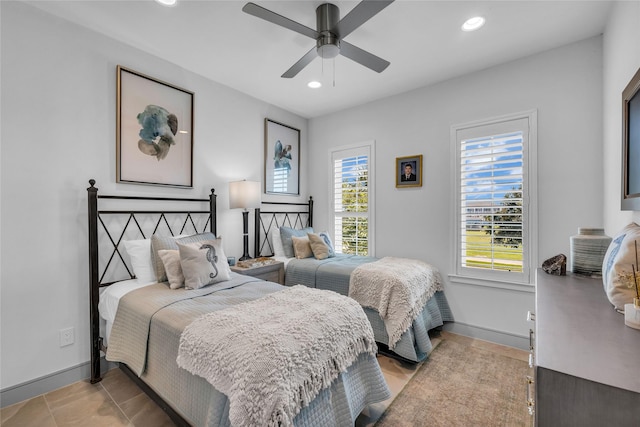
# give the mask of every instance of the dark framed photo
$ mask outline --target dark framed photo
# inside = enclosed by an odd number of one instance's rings
[[[300,130],[269,119],[265,119],[265,164],[264,168],[265,174],[265,193],[292,195],[299,195],[300,159]]]
[[[193,115],[194,93],[118,65],[117,71],[116,164],[116,181],[122,183],[143,184],[187,188],[193,188]]]
[[[396,188],[415,187],[422,187],[422,155],[415,155],[413,156],[400,157],[396,158]]]
[[[623,141],[622,151],[623,155],[622,176],[622,187],[621,210],[640,210],[640,68],[635,74],[622,93],[623,121],[622,137]]]

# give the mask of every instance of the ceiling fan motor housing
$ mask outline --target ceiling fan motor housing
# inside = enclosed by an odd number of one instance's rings
[[[316,10],[317,26],[317,30],[320,35],[317,40],[316,46],[318,55],[323,58],[335,58],[340,52],[339,36],[329,31],[334,28],[339,21],[339,8],[333,4],[329,3],[326,3],[319,6]]]

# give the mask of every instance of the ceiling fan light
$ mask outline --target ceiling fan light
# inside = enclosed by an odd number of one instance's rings
[[[154,0],[164,6],[166,6],[171,7],[176,5],[177,4],[177,0]]]
[[[307,85],[309,88],[316,89],[321,87],[322,86],[321,82],[317,81],[310,81]]]
[[[473,31],[478,29],[482,27],[485,23],[485,18],[480,16],[475,16],[477,17],[468,18],[470,19],[466,20],[462,26],[462,30],[465,31]]]

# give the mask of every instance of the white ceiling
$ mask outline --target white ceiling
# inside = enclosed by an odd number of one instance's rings
[[[421,1],[397,0],[345,38],[348,42],[389,61],[391,65],[380,75],[340,55],[334,60],[316,59],[292,80],[279,77],[314,45],[314,40],[242,12],[245,1],[211,1],[179,0],[176,7],[164,7],[152,0],[138,1],[26,1],[26,2],[160,57],[196,73],[307,118],[316,117],[479,70],[603,33],[611,1]],[[253,0],[259,5],[315,29],[315,8],[325,1],[289,1]],[[486,18],[486,25],[478,31],[466,33],[459,29],[466,19],[479,14]],[[356,5],[358,1],[334,1],[343,16]],[[309,89],[305,84],[319,78],[325,85],[319,89]]]

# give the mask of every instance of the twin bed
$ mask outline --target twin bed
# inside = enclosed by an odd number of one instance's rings
[[[213,340],[225,334],[225,341],[216,343],[216,348],[239,347],[256,360],[263,359],[269,368],[257,372],[283,369],[281,376],[292,376],[284,368],[308,359],[306,369],[317,363],[317,355],[326,353],[333,356],[325,361],[325,369],[304,382],[307,389],[288,390],[301,401],[296,408],[286,406],[271,420],[274,424],[304,426],[332,426],[353,425],[358,415],[367,405],[387,399],[389,393],[375,356],[375,341],[385,344],[384,326],[373,310],[365,309],[366,318],[355,301],[336,295],[336,304],[355,305],[361,317],[344,317],[342,325],[323,325],[321,329],[363,323],[357,341],[345,342],[342,348],[349,349],[349,354],[335,346],[334,341],[315,337],[311,327],[298,341],[305,343],[284,351],[271,349],[264,343],[286,333],[287,326],[280,326],[277,298],[288,293],[303,305],[304,297],[313,300],[317,288],[333,289],[340,293],[341,280],[329,280],[319,277],[304,286],[288,287],[229,272],[229,279],[195,289],[172,289],[165,283],[145,278],[139,262],[140,258],[129,246],[123,251],[125,241],[136,239],[141,243],[158,234],[212,236],[216,233],[216,196],[212,190],[208,199],[184,199],[99,195],[93,179],[88,190],[90,285],[91,383],[101,381],[100,352],[105,352],[108,360],[120,362],[120,367],[180,425],[217,426],[252,424],[251,418],[238,418],[238,405],[231,402],[232,392],[216,377],[223,371],[233,375],[242,365],[233,367],[233,356],[227,356],[228,365],[218,363],[213,371],[208,367],[194,376],[193,363],[184,362],[193,352],[184,336],[205,318],[211,323],[199,325]],[[409,360],[422,360],[431,348],[427,331],[451,319],[443,292],[437,291],[427,302],[424,309],[393,350]],[[276,334],[257,345],[255,336],[250,339],[244,334],[248,327],[241,321],[232,322],[225,317],[237,311],[236,320],[248,317],[241,309],[269,300],[275,323],[254,319],[256,325],[265,326],[261,335]],[[266,399],[261,405],[245,395],[243,400],[254,406],[240,408],[248,413],[274,404],[274,393],[262,391],[259,399]],[[310,209],[306,214],[286,213],[290,225],[302,224],[302,215],[311,221],[312,214]],[[287,284],[296,281],[295,262],[289,261],[287,269]],[[120,207],[128,203],[143,205],[143,209]],[[160,204],[164,208],[148,210],[148,205]],[[351,257],[344,257],[344,263],[359,263]],[[258,220],[269,213],[256,211]],[[253,387],[251,372],[244,375]],[[127,279],[112,281],[113,275],[120,279],[123,272]],[[256,230],[265,223],[256,221]],[[273,213],[275,221],[281,213]],[[334,314],[326,318],[342,317]],[[297,330],[297,324],[288,329]]]
[[[381,260],[376,258],[363,256],[340,254],[321,260],[312,256],[300,259],[289,256],[291,252],[280,250],[279,231],[281,227],[298,230],[313,230],[313,198],[307,203],[280,203],[262,202],[262,208],[255,210],[254,241],[257,256],[271,256],[285,263],[285,285],[301,284],[313,288],[330,290],[345,295],[350,295],[350,284],[353,273],[358,267]],[[428,332],[454,319],[442,288],[437,270],[431,269],[435,273],[425,279],[432,290],[420,313],[414,318],[410,326],[398,340],[391,338],[379,311],[365,306],[364,310],[373,328],[376,341],[383,352],[413,362],[419,362],[425,359],[432,349]],[[389,258],[390,264],[403,262],[407,260]],[[414,260],[412,264],[424,264]],[[405,275],[400,271],[399,276]]]

